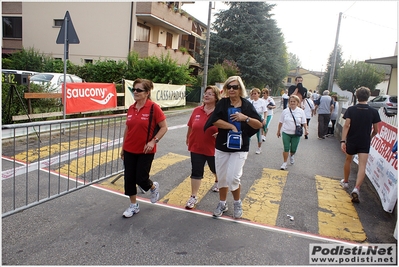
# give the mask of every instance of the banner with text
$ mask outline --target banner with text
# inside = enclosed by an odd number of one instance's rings
[[[392,213],[398,196],[397,185],[397,169],[398,161],[395,157],[395,155],[392,151],[392,147],[397,140],[397,128],[384,122],[379,122],[379,133],[372,139],[368,161],[366,167],[366,174],[379,194],[382,204],[384,210],[388,212]],[[358,158],[356,154],[354,161],[358,164]]]
[[[117,104],[117,97],[116,88],[114,84],[110,83],[67,83],[66,88],[66,114],[89,111],[94,111],[99,110],[116,108]]]
[[[186,106],[186,99],[185,95],[186,87],[185,85],[175,85],[154,83],[154,88],[151,92],[151,100],[158,104],[161,108],[165,107],[169,107]],[[130,105],[134,104],[134,98],[129,88],[133,88],[133,81],[129,80],[124,80],[125,94],[125,109],[128,109]]]

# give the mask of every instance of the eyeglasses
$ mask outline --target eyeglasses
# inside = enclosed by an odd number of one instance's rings
[[[215,94],[211,93],[204,93],[204,96],[215,96]]]
[[[227,85],[227,89],[229,90],[232,89],[237,90],[241,87],[238,85],[229,85],[231,84]]]
[[[136,88],[132,88],[131,91],[133,92],[137,91],[135,92],[139,93],[146,91],[144,89]]]

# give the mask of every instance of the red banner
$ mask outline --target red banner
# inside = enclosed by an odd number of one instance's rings
[[[65,113],[68,114],[80,112],[101,110],[105,109],[116,108],[117,104],[117,94],[115,85],[111,83],[67,83],[66,88],[66,109]]]

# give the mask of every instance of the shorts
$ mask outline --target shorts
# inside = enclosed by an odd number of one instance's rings
[[[195,179],[202,179],[204,174],[204,167],[206,162],[207,162],[210,169],[213,174],[217,173],[216,172],[215,165],[215,156],[207,156],[202,154],[198,154],[190,151],[191,159],[192,170],[190,178]]]
[[[370,146],[364,147],[359,146],[356,144],[351,143],[347,143],[346,146],[346,153],[349,155],[354,155],[360,153],[364,153],[368,154],[370,150]]]
[[[216,167],[216,171],[218,178],[218,187],[220,188],[229,187],[230,191],[234,191],[238,189],[240,185],[240,179],[242,175],[243,171],[243,167],[247,158],[248,152],[224,152],[216,149],[215,158]]]

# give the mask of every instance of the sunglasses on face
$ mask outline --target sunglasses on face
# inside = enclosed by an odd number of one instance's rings
[[[146,91],[144,89],[136,88],[132,88],[131,91],[133,92],[137,91],[135,92],[139,93]]]
[[[227,85],[227,89],[230,90],[230,89],[237,90],[240,88],[239,85]]]

